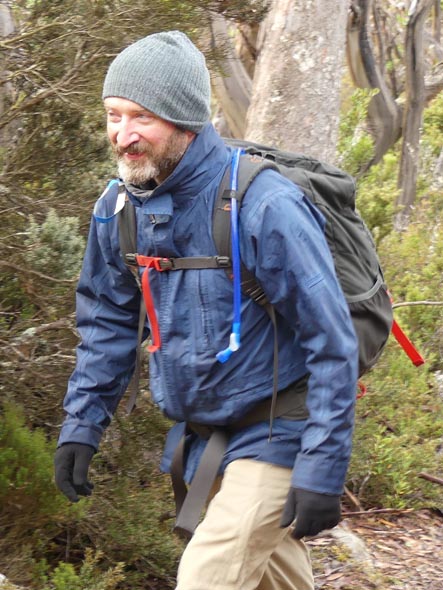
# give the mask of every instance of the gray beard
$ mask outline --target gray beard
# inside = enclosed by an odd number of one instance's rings
[[[133,184],[137,186],[140,186],[159,176],[160,171],[159,167],[150,162],[137,162],[127,163],[122,159],[118,159],[118,169],[119,177],[123,180],[125,184]]]
[[[146,143],[141,149],[147,156],[140,162],[137,161],[129,162],[124,159],[124,156],[119,154],[119,150],[116,151],[119,176],[125,183],[140,186],[147,184],[149,181],[160,178],[163,180],[171,174],[183,156],[188,146],[188,140],[186,134],[177,128],[160,150],[152,149],[150,145]]]

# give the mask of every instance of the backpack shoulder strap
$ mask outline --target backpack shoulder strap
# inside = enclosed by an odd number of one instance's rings
[[[230,186],[230,179],[232,171],[232,166],[228,166],[221,181],[214,206],[212,231],[215,244],[219,256],[231,258],[231,234],[230,201],[232,197]],[[256,155],[243,154],[240,159],[238,171],[237,188],[235,195],[240,208],[244,197],[249,187],[258,174],[266,169],[272,169],[278,171],[278,166],[272,162]],[[252,273],[241,262],[241,287],[242,291],[260,305],[266,306],[267,300],[262,288]],[[226,270],[230,274],[231,270]]]
[[[235,192],[230,190],[231,183],[232,165],[227,168],[220,184],[214,208],[213,219],[213,237],[219,256],[227,256],[232,260],[231,245],[231,232],[230,199],[235,197],[239,205],[238,210],[240,211],[243,198],[254,179],[265,169],[272,169],[280,172],[276,163],[259,155],[246,153],[240,157],[237,180],[237,188]],[[254,301],[266,309],[273,326],[274,338],[273,363],[273,392],[271,398],[269,440],[271,440],[273,424],[276,413],[278,386],[278,333],[276,313],[272,305],[268,300],[262,287],[253,273],[248,270],[241,261],[241,291]],[[227,273],[230,277],[230,268]]]
[[[125,204],[118,217],[120,250],[123,260],[132,273],[139,288],[141,288],[137,267],[133,265],[128,264],[126,255],[137,252],[137,226],[135,208],[126,194],[125,200]],[[146,315],[146,309],[143,296],[140,300],[138,326],[138,330],[135,367],[132,379],[128,387],[129,397],[126,407],[127,414],[131,413],[135,405],[139,389],[142,359],[142,344]]]
[[[137,252],[137,229],[135,208],[134,206],[126,195],[125,200],[125,204],[118,217],[120,250],[124,262],[127,263],[126,254]]]

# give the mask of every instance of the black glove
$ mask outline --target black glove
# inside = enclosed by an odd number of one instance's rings
[[[54,461],[55,471],[55,481],[57,486],[64,495],[72,502],[79,502],[79,495],[86,496],[91,495],[94,485],[87,480],[89,466],[95,451],[93,447],[89,445],[77,443],[66,443],[59,447],[56,452]]]
[[[340,496],[334,495],[328,495],[297,488],[290,488],[284,509],[280,524],[282,528],[289,526],[296,518],[295,527],[291,535],[296,539],[300,539],[306,536],[312,536],[316,535],[322,530],[332,528],[337,525],[341,518]]]

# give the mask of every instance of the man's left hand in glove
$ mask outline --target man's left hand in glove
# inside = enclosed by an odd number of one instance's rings
[[[328,495],[297,488],[290,488],[281,520],[280,525],[283,528],[289,526],[296,518],[294,531],[293,529],[292,536],[296,539],[300,539],[306,536],[312,536],[316,535],[323,530],[332,528],[337,525],[341,517],[340,496],[334,495]]]

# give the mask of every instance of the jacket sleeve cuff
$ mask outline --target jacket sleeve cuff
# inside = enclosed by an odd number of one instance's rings
[[[330,460],[324,457],[322,462],[312,456],[310,457],[299,453],[296,460],[292,475],[291,483],[292,487],[299,488],[323,494],[334,495],[340,495],[343,493],[346,474],[348,466],[348,461],[344,459],[341,460],[333,458]]]
[[[90,445],[97,451],[104,430],[93,424],[84,424],[68,419],[66,419],[62,426],[57,445],[58,447],[66,443],[77,443]]]

